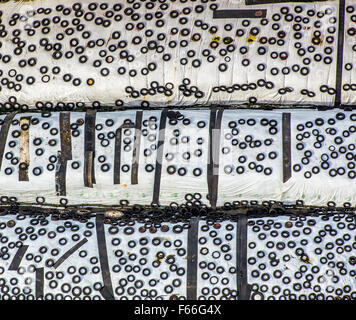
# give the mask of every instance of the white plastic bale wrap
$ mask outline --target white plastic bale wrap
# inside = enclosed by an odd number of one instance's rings
[[[189,272],[195,272],[189,269],[188,244],[189,229],[183,228],[179,234],[172,229],[179,224],[162,223],[166,228],[164,233],[159,227],[154,233],[148,230],[144,232],[138,230],[145,227],[143,223],[132,223],[128,226],[105,224],[102,230],[98,232],[98,221],[94,218],[88,219],[86,223],[70,220],[50,220],[45,217],[19,215],[15,217],[9,215],[0,219],[1,236],[0,282],[2,286],[0,300],[18,299],[71,300],[103,300],[108,298],[118,300],[129,299],[152,300],[187,299]],[[200,239],[199,250],[202,254],[197,255],[196,264],[197,271],[195,275],[196,283],[193,288],[197,299],[218,298],[237,300],[236,257],[236,239],[237,233],[232,222],[222,222],[218,229],[201,220],[196,231],[198,239],[205,237],[209,242],[204,244]],[[212,238],[208,236],[208,232],[216,232],[215,238],[224,239],[228,234],[231,239],[224,242],[225,248],[223,253],[220,245],[213,243]],[[209,264],[209,277],[201,277],[205,269],[198,267],[200,263]],[[112,296],[102,295],[104,286],[109,286]],[[105,235],[105,241],[99,242],[99,232]],[[43,268],[43,277],[38,277],[37,270]],[[105,245],[107,258],[104,258],[101,251]],[[219,294],[214,294],[213,288],[220,288]],[[219,264],[216,263],[217,254],[221,255]],[[208,287],[208,293],[201,290]],[[17,247],[9,244],[17,242]],[[232,257],[224,259],[227,254]],[[210,267],[214,263],[214,270]],[[223,268],[221,272],[217,267]],[[208,229],[202,230],[203,226]]]
[[[346,5],[353,9],[346,10],[345,17],[345,29],[344,33],[345,41],[344,40],[343,78],[342,82],[343,86],[342,95],[342,102],[347,105],[351,105],[354,104],[355,98],[355,94],[351,89],[355,87],[356,85],[355,66],[354,68],[355,63],[353,62],[356,58],[355,50],[356,48],[355,23],[356,21],[355,11],[356,7],[353,0],[346,0]]]
[[[203,13],[194,12],[199,3],[167,2],[168,9],[159,8],[160,4],[155,2],[152,9],[147,9],[146,2],[133,11],[141,17],[134,21],[124,11],[133,6],[125,1],[121,3],[122,9],[114,12],[114,17],[108,18],[104,15],[114,7],[116,1],[108,1],[108,9],[102,10],[99,5],[95,11],[88,10],[89,2],[82,2],[83,13],[94,12],[96,17],[112,21],[109,27],[94,24],[95,19],[85,22],[84,15],[79,18],[85,29],[78,31],[74,25],[74,35],[65,35],[75,17],[75,12],[72,8],[73,2],[68,0],[58,1],[45,0],[30,2],[9,2],[1,4],[3,29],[0,52],[2,56],[1,79],[5,79],[0,92],[0,99],[4,102],[15,95],[18,103],[33,107],[37,101],[56,103],[80,102],[89,105],[97,100],[104,105],[112,105],[119,99],[126,105],[139,106],[144,100],[152,106],[207,104],[241,104],[251,101],[266,104],[333,105],[335,101],[336,76],[338,47],[338,1],[328,1],[309,3],[287,3],[246,6],[242,1],[211,1],[203,5]],[[240,18],[214,19],[210,4],[218,5],[218,10],[267,10],[268,25],[261,25],[262,18]],[[346,13],[344,57],[345,63],[355,64],[355,55],[352,47],[354,36],[347,35],[348,28],[352,28],[351,14]],[[155,25],[157,18],[146,20],[144,15],[149,12],[153,15],[162,11],[162,20],[166,23],[161,28]],[[48,34],[42,34],[43,25],[35,25],[47,18],[51,20],[58,15],[61,21],[57,23],[50,21]],[[350,90],[342,93],[342,103],[355,104],[355,94]],[[299,15],[302,39],[294,39],[294,18]],[[150,89],[152,82],[166,88],[153,95],[140,91],[144,88]],[[149,50],[145,53],[141,53],[141,47],[147,47],[148,41],[155,41],[155,46],[163,46],[165,51]],[[47,49],[39,44],[42,38],[48,39],[49,45],[62,44],[61,50]],[[343,83],[354,83],[353,71],[343,71]],[[31,57],[37,59],[36,66],[19,67],[20,60],[28,61]],[[24,41],[24,47],[19,55],[13,54],[17,41]],[[61,15],[56,9],[57,4],[71,9],[68,15]],[[273,88],[267,89],[264,84],[253,89],[259,79],[274,84]],[[293,19],[287,22],[285,13],[281,14],[281,8],[287,6]],[[157,68],[145,75],[140,72],[153,62]],[[321,43],[312,45],[314,31],[320,32]],[[134,58],[131,62],[119,56],[122,51]],[[8,82],[21,86],[19,92],[9,88]],[[200,20],[208,25],[208,30],[195,25]],[[131,43],[137,35],[143,39],[139,45]],[[89,41],[102,41],[103,45],[88,46]],[[37,80],[32,86],[25,83],[30,76]],[[62,52],[62,58],[56,60],[51,55],[56,52]],[[169,13],[175,9],[179,14],[179,18],[172,18]],[[78,38],[79,44],[73,47],[70,43],[71,38]],[[185,78],[190,79],[190,84],[179,90]],[[118,49],[119,41],[127,41],[127,47]],[[319,91],[321,86],[331,89],[331,94]],[[91,35],[87,40],[82,37],[83,31],[89,31]],[[30,44],[37,45],[34,53],[27,50]],[[65,74],[72,75],[69,83],[62,80]],[[124,28],[129,23],[133,23],[134,30],[129,31]],[[181,29],[190,29],[190,34],[186,36],[181,34]],[[144,30],[135,29],[139,22],[144,22]],[[81,84],[74,87],[72,79],[81,79]],[[226,51],[228,46],[223,40],[229,41],[234,51]],[[178,20],[183,17],[187,18],[187,24],[179,24]],[[110,73],[103,77],[100,72],[106,67]],[[199,33],[201,37],[199,41],[193,41],[192,36]],[[219,45],[215,50],[209,46],[213,40]],[[198,68],[192,67],[193,59],[201,63]],[[163,54],[170,54],[171,60],[164,62]],[[256,27],[260,32],[254,36],[249,32]],[[119,67],[125,67],[126,74],[118,74]],[[274,44],[272,39],[285,41],[282,45]],[[258,54],[258,48],[266,48],[266,54]],[[227,71],[219,72],[219,65],[227,66]],[[129,76],[129,70],[137,70],[137,76]],[[217,32],[213,34],[209,31],[212,26],[217,26]],[[79,62],[80,55],[89,59],[84,63]],[[65,53],[73,51],[73,58],[66,58]],[[150,37],[144,34],[149,28],[154,34]],[[112,38],[115,31],[121,32],[118,39]],[[177,46],[173,48],[168,47],[171,41],[176,41]],[[55,66],[61,67],[58,74],[52,73]],[[56,38],[58,33],[64,33],[63,41]],[[28,28],[36,31],[32,36],[27,35]],[[179,45],[182,40],[188,41],[186,48]],[[304,8],[301,13],[294,12],[297,6]],[[236,36],[237,30],[244,30],[243,36]],[[132,87],[136,95],[126,91],[127,87]],[[313,59],[318,53],[322,59],[318,62]],[[95,60],[100,61],[100,67],[92,66]],[[21,73],[25,78],[20,81],[15,77]],[[91,87],[86,83],[91,78],[95,83]],[[69,21],[67,28],[60,25],[63,21]],[[330,44],[325,41],[326,37],[334,37]],[[180,64],[182,58],[187,58],[187,65]],[[47,65],[48,70],[41,73],[40,68]],[[187,8],[192,9],[188,15],[182,12]],[[308,75],[301,75],[302,68],[308,71]],[[314,10],[314,16],[308,16],[308,10]],[[116,15],[121,15],[122,21],[115,21]],[[172,28],[178,28],[178,34],[172,34]],[[281,94],[278,90],[286,88],[290,90]],[[166,37],[163,41],[157,39],[159,34]],[[278,36],[278,31],[285,31],[285,36]],[[209,49],[208,56],[202,55],[205,49]],[[305,54],[298,55],[298,49],[304,50]],[[257,65],[266,67],[258,72]],[[271,29],[273,24],[280,27],[276,30]],[[173,84],[172,95],[167,90]],[[197,96],[196,91],[203,93],[203,97]],[[351,0],[346,5],[355,7]],[[225,25],[231,25],[231,30],[226,30]],[[9,25],[10,21],[16,21],[16,25]],[[329,64],[324,63],[326,57],[330,60]],[[295,47],[297,42],[301,43],[299,49]],[[74,52],[79,47],[85,51]],[[12,59],[8,61],[4,57],[9,55]],[[268,43],[260,43],[264,37]],[[321,26],[314,26],[318,20]],[[47,16],[46,9],[52,10]],[[313,46],[314,52],[308,51]],[[279,74],[273,75],[274,70]],[[166,97],[163,92],[169,93]]]
[[[148,233],[142,234],[137,230],[143,225],[138,224],[134,226],[134,234],[130,235],[110,233],[110,225],[107,225],[105,229],[107,240],[107,245],[109,248],[109,264],[112,270],[115,265],[120,267],[121,271],[112,272],[112,281],[114,285],[114,295],[115,299],[120,299],[125,294],[126,287],[121,287],[120,279],[125,279],[134,272],[125,269],[123,264],[118,263],[120,253],[126,259],[130,265],[139,265],[136,261],[130,260],[130,255],[136,255],[138,261],[143,258],[147,261],[147,265],[140,265],[141,271],[136,275],[137,279],[143,281],[143,285],[142,289],[150,290],[154,288],[163,299],[168,300],[172,294],[181,297],[186,297],[187,260],[186,255],[178,255],[177,251],[180,247],[187,251],[187,230],[179,234],[172,233],[172,224],[168,224],[170,231],[164,233],[160,230],[156,233]],[[169,256],[174,259],[174,264],[185,271],[184,275],[180,276],[170,270]],[[143,238],[147,241],[148,254],[143,254],[140,250],[144,245],[138,245]],[[113,242],[119,238],[120,243],[120,248],[113,247]],[[180,285],[177,287],[172,284],[174,279],[180,280]],[[161,263],[158,268],[151,267],[154,261]],[[150,270],[150,275],[143,275],[143,269]],[[156,281],[156,285],[153,286],[148,282],[152,279]],[[165,290],[166,285],[172,287],[172,292]],[[174,245],[174,241],[181,241],[181,246]],[[161,273],[167,273],[167,278],[161,278]],[[170,242],[170,247],[164,247],[165,242]],[[157,258],[161,252],[164,252],[164,257]],[[138,295],[142,290],[136,290]],[[132,248],[134,242],[136,246]],[[156,242],[159,238],[159,243]]]
[[[343,137],[343,130],[350,132],[350,127],[354,127],[354,121],[350,120],[350,116],[351,112],[345,112],[345,120],[336,120],[336,114],[340,112],[335,110],[325,113],[315,111],[303,112],[297,111],[293,113],[291,120],[292,156],[292,166],[298,164],[302,164],[302,170],[298,172],[292,171],[292,178],[286,183],[285,190],[285,200],[293,200],[297,197],[302,200],[313,205],[334,201],[338,203],[347,202],[354,203],[355,199],[353,184],[353,179],[349,178],[347,169],[348,163],[355,163],[355,159],[347,160],[346,153],[354,154],[354,150],[348,146],[355,143],[354,133],[350,133],[349,137]],[[297,125],[301,124],[305,125],[308,120],[314,122],[314,127],[304,129],[310,133],[310,138],[305,138],[301,141],[297,141],[296,136],[298,134]],[[329,154],[333,148],[338,153],[338,157],[333,159],[330,155],[328,162],[330,166],[327,170],[321,170],[321,154]],[[316,138],[313,134],[313,129],[317,129],[325,139],[320,149],[313,146]],[[341,168],[345,168],[345,174],[331,177],[329,173],[332,168],[336,169]],[[312,154],[307,165],[303,165],[301,161],[306,150],[310,150]],[[304,175],[306,171],[312,172],[314,166],[320,167],[320,173],[311,175],[311,178],[306,179]],[[324,119],[324,124],[321,126],[315,125],[315,120],[318,118]],[[304,150],[297,150],[296,146],[298,142],[304,143]],[[327,134],[330,128],[336,128],[336,135]],[[335,138],[341,136],[343,140],[341,144],[335,143]],[[335,125],[327,124],[330,118],[335,119]],[[346,152],[339,152],[341,146],[346,147]]]
[[[70,220],[49,221],[45,216],[12,216],[0,217],[1,239],[0,279],[1,287],[0,300],[17,299],[33,299],[42,293],[42,299],[95,299],[106,299],[101,290],[106,283],[112,287],[113,299],[169,299],[173,296],[180,299],[187,299],[189,271],[187,260],[189,247],[188,234],[191,229],[184,229],[179,235],[172,230],[178,224],[164,223],[166,230],[140,231],[144,224],[134,223],[130,226],[105,224],[103,230],[107,256],[107,267],[103,268],[98,241],[98,223],[93,217],[84,223]],[[355,268],[356,259],[353,253],[355,245],[354,233],[356,226],[354,217],[341,213],[331,216],[289,216],[248,218],[247,249],[247,282],[251,287],[250,300],[319,299],[356,299]],[[236,299],[239,293],[236,268],[239,253],[236,247],[239,235],[234,222],[227,221],[212,225],[200,220],[197,231],[197,250],[196,299]],[[38,270],[43,268],[43,278],[37,279]],[[110,276],[110,281],[103,281],[103,273]],[[161,261],[158,267],[153,267],[153,262]],[[65,255],[71,249],[71,254]]]
[[[236,268],[238,261],[236,246],[236,238],[238,234],[236,226],[228,221],[222,222],[220,229],[209,228],[203,229],[206,224],[202,221],[199,225],[199,241],[198,250],[199,252],[198,261],[206,263],[208,269],[202,268],[198,263],[198,279],[197,288],[198,300],[208,292],[214,294],[213,289],[219,288],[221,289],[217,295],[217,300],[222,299],[225,293],[223,290],[225,286],[233,290],[237,290],[237,274],[228,274],[228,277],[225,276],[228,270],[230,273],[230,268]],[[222,244],[227,248],[222,250],[214,241],[215,238],[223,239]],[[211,236],[211,232],[216,232],[217,236],[215,237]],[[211,265],[216,265],[220,270],[216,268],[212,268]],[[205,238],[206,242],[202,241],[201,238]],[[227,237],[228,234],[231,238]],[[229,260],[228,256],[231,257]]]
[[[248,236],[248,282],[251,286],[251,300],[314,300],[355,299],[355,282],[353,257],[355,220],[352,216],[338,215],[331,217],[279,217],[271,218],[267,217],[249,219]]]
[[[223,128],[221,137],[222,141],[220,155],[219,178],[219,193],[218,204],[223,205],[225,201],[232,201],[226,199],[244,200],[273,199],[279,201],[283,200],[282,158],[282,133],[281,118],[282,112],[274,112],[242,111],[243,110],[236,111],[228,110],[224,112],[222,127]],[[259,122],[263,119],[273,120],[277,121],[277,128],[278,132],[274,135],[269,135],[269,130],[270,126],[262,126]],[[270,175],[265,175],[264,172],[258,172],[247,165],[251,162],[255,162],[257,166],[262,164],[264,168],[271,168],[272,172]],[[250,148],[248,143],[250,136],[253,141],[260,140],[262,143],[261,147]],[[230,121],[237,122],[238,135],[234,136],[229,126]],[[277,158],[272,160],[268,155],[272,151],[277,152]],[[264,161],[259,161],[255,158],[261,152],[265,157]],[[263,142],[267,139],[273,139],[272,144],[268,147]],[[226,166],[232,166],[232,172],[227,174],[224,170]],[[228,147],[231,151],[225,155],[223,152],[223,147]],[[243,167],[244,172],[240,175],[237,171],[237,167]],[[239,145],[233,146],[233,138],[238,139]],[[252,120],[256,121],[256,125],[250,125],[246,123]],[[240,119],[245,119],[245,124],[238,124]],[[242,149],[241,141],[246,144],[246,148]],[[246,160],[239,159],[242,155]]]
[[[353,187],[355,132],[355,114],[347,111],[335,111],[321,112],[310,110],[251,111],[241,110],[225,110],[222,116],[220,133],[217,129],[220,140],[219,155],[217,162],[218,168],[217,206],[237,200],[273,200],[287,202],[302,200],[308,205],[325,206],[330,200],[340,206],[347,202],[355,205],[356,193]],[[20,158],[20,139],[12,136],[15,130],[21,130],[18,124],[11,124],[6,141],[2,141],[5,147],[0,176],[0,195],[17,197],[19,202],[34,203],[37,196],[44,196],[47,204],[59,204],[60,198],[66,198],[69,205],[86,204],[116,205],[123,199],[127,200],[132,204],[151,204],[154,191],[161,111],[143,111],[138,172],[138,184],[132,184],[131,179],[135,129],[124,130],[122,136],[121,153],[120,184],[114,184],[115,138],[108,138],[109,131],[115,132],[127,118],[135,122],[136,110],[121,112],[100,112],[96,114],[96,125],[101,131],[94,128],[95,144],[94,166],[96,181],[92,189],[84,185],[84,135],[85,124],[78,127],[80,135],[71,137],[72,159],[67,162],[66,183],[66,195],[62,196],[57,195],[55,186],[56,170],[48,171],[47,167],[50,156],[58,156],[58,151],[61,151],[60,132],[53,136],[48,133],[54,127],[60,131],[59,113],[54,113],[49,117],[42,117],[40,113],[17,114],[13,120],[20,120],[23,115],[41,120],[37,125],[30,124],[29,133],[29,164],[28,173],[29,181],[19,181],[19,165],[11,164],[12,158]],[[182,119],[173,125],[167,117],[164,133],[159,199],[159,204],[166,205],[172,202],[183,203],[187,194],[201,193],[203,203],[210,205],[208,198],[209,128],[210,109],[180,111]],[[283,142],[282,121],[283,113],[291,113],[291,178],[283,184]],[[71,112],[70,123],[74,124],[79,119],[85,120],[85,112]],[[328,168],[322,169],[322,154],[328,154]],[[318,136],[324,139],[319,148],[313,146]],[[37,167],[42,168],[42,174],[35,176],[32,170]],[[40,137],[43,143],[38,147],[33,144],[33,140]],[[307,163],[303,164],[306,150],[311,152]],[[39,156],[35,153],[38,148],[44,148],[44,154]],[[48,144],[49,139],[55,139],[57,143],[54,147]],[[176,171],[172,174],[168,173],[168,166],[173,166]],[[113,126],[105,125],[108,118],[113,120]],[[316,125],[318,117],[324,121],[324,125]],[[75,161],[79,163],[79,168],[74,169],[71,164]],[[43,129],[43,122],[48,122],[51,128]],[[109,170],[104,172],[101,168],[103,164],[107,164]],[[299,142],[304,145],[303,151],[296,148]],[[104,147],[101,138],[107,139],[109,144]],[[201,175],[193,175],[196,168],[201,170]],[[331,155],[331,150],[337,151],[337,159]],[[10,175],[5,173],[7,167],[13,169]],[[99,157],[105,155],[105,162],[99,162]],[[294,170],[297,164],[301,165],[301,171]],[[236,171],[238,167],[243,167],[243,174]],[[185,168],[184,175],[177,172],[181,168]],[[303,124],[303,131],[298,131],[297,126]],[[10,141],[16,141],[14,148],[9,145]],[[304,135],[301,141],[297,139],[299,133]],[[235,131],[230,127],[234,121],[236,126]],[[305,126],[308,120],[314,127]],[[266,144],[267,139],[271,139],[271,145]],[[332,118],[335,124],[327,124]],[[275,128],[272,135],[269,128]],[[258,146],[251,147],[251,141]],[[313,174],[313,167],[320,167],[316,170]]]

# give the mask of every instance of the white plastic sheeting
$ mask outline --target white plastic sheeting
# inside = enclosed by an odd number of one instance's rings
[[[344,53],[343,60],[344,64],[343,69],[343,78],[342,82],[343,86],[342,95],[342,103],[353,105],[355,100],[355,93],[350,89],[356,85],[355,70],[354,65],[355,65],[354,61],[356,57],[355,51],[356,45],[356,38],[354,33],[355,31],[355,23],[356,19],[355,10],[356,8],[353,0],[346,0],[346,5],[354,9],[346,10],[345,17],[345,30]]]
[[[140,223],[131,224],[134,232],[128,235],[125,231],[128,226],[104,224],[104,231],[106,239],[106,252],[108,259],[108,270],[103,268],[98,246],[97,224],[94,218],[85,223],[68,220],[50,221],[32,216],[22,220],[11,215],[0,219],[1,235],[0,282],[2,286],[0,294],[0,300],[17,299],[32,299],[39,294],[38,286],[43,288],[43,300],[61,299],[70,300],[103,300],[100,290],[104,285],[102,273],[109,275],[114,299],[167,300],[174,296],[181,300],[187,299],[188,257],[188,229],[183,229],[182,233],[175,233],[172,228],[178,224],[164,223],[168,230],[164,232],[158,228],[157,232],[151,233],[148,229],[143,233],[138,230],[144,226]],[[200,220],[196,238],[206,237],[208,243],[201,242],[198,249],[205,254],[199,254],[196,260],[197,268],[197,299],[219,299],[224,295],[224,299],[237,299],[236,258],[236,230],[234,223],[222,222],[219,228],[209,226]],[[51,261],[56,262],[82,239],[88,240],[83,245],[66,257],[56,268]],[[17,271],[10,268],[18,252],[20,243],[28,248],[18,262]],[[219,238],[230,247],[222,253],[221,246],[211,243],[213,239]],[[201,262],[209,263],[209,275],[203,279],[202,273],[208,270],[198,266]],[[36,269],[43,268],[44,278],[36,282]],[[232,237],[229,241],[224,240],[227,233]],[[215,230],[216,236],[212,237],[207,234]],[[218,288],[220,292],[217,296],[212,288]],[[218,266],[223,267],[223,272],[216,272]],[[226,288],[230,292],[234,291],[235,295],[226,294]],[[207,227],[207,231],[201,231],[202,226]],[[154,267],[153,262],[160,263],[158,267]],[[232,259],[224,259],[228,253]],[[211,267],[211,262],[215,263],[215,268]],[[227,229],[227,224],[233,227]],[[201,288],[205,288],[203,295]],[[220,252],[220,258],[216,257]],[[33,239],[34,234],[37,238]]]
[[[333,111],[321,112],[310,110],[251,111],[241,110],[225,110],[222,117],[219,154],[217,205],[237,200],[272,200],[290,202],[301,200],[310,205],[326,205],[330,200],[339,205],[349,201],[353,206],[356,201],[356,193],[353,183],[352,174],[354,163],[354,113],[345,111]],[[135,129],[122,134],[120,184],[114,184],[114,177],[115,139],[108,139],[109,145],[105,147],[101,144],[99,133],[103,133],[106,139],[109,131],[116,132],[126,118],[135,121],[135,110],[122,112],[105,112],[96,114],[96,124],[103,124],[102,131],[95,130],[95,148],[96,152],[94,162],[96,182],[92,189],[84,186],[84,125],[79,127],[80,135],[72,138],[72,160],[67,162],[66,185],[68,204],[118,204],[121,199],[127,199],[132,204],[151,204],[153,196],[160,117],[160,111],[144,111],[142,130],[138,172],[138,184],[131,184],[132,156]],[[180,111],[186,121],[180,120],[177,125],[172,125],[167,117],[164,139],[159,202],[164,205],[174,201],[182,204],[186,194],[199,192],[202,196],[202,202],[208,204],[207,168],[209,160],[209,129],[210,109]],[[51,128],[59,128],[59,113],[54,113],[49,117],[44,118],[38,113],[30,113],[25,116],[39,117],[40,122],[36,125],[30,125],[29,162],[28,175],[30,181],[19,181],[19,166],[11,164],[11,158],[21,158],[19,138],[14,138],[12,134],[20,126],[11,124],[5,146],[0,175],[0,195],[16,197],[21,202],[34,203],[37,196],[44,196],[47,203],[58,204],[61,197],[56,194],[55,185],[56,170],[48,171],[49,156],[57,156],[61,148],[59,133],[55,136],[48,134]],[[291,112],[291,178],[283,184],[282,113]],[[80,118],[85,120],[85,113],[71,112],[69,122],[74,123]],[[316,128],[324,139],[320,148],[314,147]],[[328,168],[324,170],[321,166],[321,154],[328,154]],[[104,162],[110,166],[107,172],[102,171],[99,158],[103,154],[106,158]],[[261,146],[252,148],[248,142],[243,149],[243,142],[252,140],[261,140]],[[41,137],[43,141],[41,146],[37,147],[32,144],[35,137]],[[306,149],[310,151],[309,163],[303,164]],[[237,135],[233,135],[230,122],[236,122]],[[32,171],[36,167],[42,168],[42,174],[35,176]],[[38,147],[44,148],[44,154],[38,157],[35,152]],[[106,119],[112,119],[115,124],[111,127],[105,126]],[[48,140],[54,138],[57,142],[57,146],[48,146]],[[176,170],[174,174],[168,174],[167,167],[172,165]],[[321,127],[315,123],[318,118],[324,119],[324,123]],[[195,176],[193,171],[197,168],[201,169],[201,176]],[[271,135],[269,131],[271,125],[277,129],[276,133]],[[185,168],[186,175],[178,175],[179,168]],[[341,144],[334,143],[337,136],[343,137]],[[306,135],[302,141],[296,140],[299,133]],[[45,121],[52,126],[48,129],[41,128]],[[296,130],[299,124],[304,124],[304,132]],[[304,145],[304,150],[298,150],[297,145],[301,141]],[[152,165],[154,170],[147,173],[146,165]],[[79,168],[73,169],[72,164],[75,161],[79,162]],[[244,172],[240,174],[235,170],[239,167],[244,167]],[[126,137],[131,147],[124,150]],[[10,176],[5,173],[6,168],[13,168]],[[294,170],[296,164],[301,164],[301,171]],[[13,120],[20,119],[25,114],[17,114]],[[337,158],[332,157],[330,149],[337,153]],[[266,127],[260,123],[263,119],[269,123]],[[319,167],[318,173],[312,173],[313,167]],[[335,135],[330,135],[330,128],[335,128]],[[265,139],[272,139],[270,145],[265,144]],[[16,141],[14,148],[9,145],[10,141]],[[128,166],[128,172],[121,170],[124,165]],[[310,128],[305,126],[308,121],[314,126]],[[328,124],[329,119],[334,119],[335,124]],[[259,169],[249,166],[252,161]],[[277,156],[273,159],[269,156],[271,152]],[[270,168],[270,174],[266,175],[266,168]],[[339,173],[334,176],[332,169]],[[244,163],[241,155],[246,158]]]
[[[247,6],[241,1],[212,1],[202,4],[205,10],[201,13],[194,12],[199,3],[166,2],[169,8],[160,7],[160,3],[154,2],[151,10],[146,7],[147,2],[140,3],[140,9],[124,1],[121,10],[115,12],[111,19],[106,16],[117,2],[107,0],[108,8],[103,10],[99,7],[93,11],[88,9],[90,2],[81,3],[84,14],[78,17],[85,28],[79,32],[76,25],[71,25],[76,11],[72,9],[73,2],[68,0],[58,1],[42,0],[28,3],[10,1],[1,5],[3,29],[0,52],[2,56],[1,71],[2,89],[0,93],[0,101],[5,102],[12,96],[16,96],[18,103],[33,107],[37,101],[56,103],[80,102],[90,104],[95,100],[107,105],[113,105],[116,100],[121,100],[127,105],[139,106],[143,100],[152,106],[206,104],[239,104],[249,102],[288,104],[312,104],[333,105],[336,95],[320,91],[320,86],[336,89],[336,71],[338,48],[338,1],[327,1],[311,3],[288,3]],[[261,25],[262,18],[239,18],[215,19],[210,5],[217,5],[219,10],[247,10],[266,9],[268,24]],[[353,26],[352,13],[346,14],[344,58],[345,63],[355,63],[355,55],[352,48],[354,36],[347,35],[347,30]],[[153,95],[142,92],[136,95],[143,88],[151,88],[152,82],[166,88]],[[343,92],[342,101],[351,104],[355,102],[353,91]],[[344,71],[343,83],[354,83],[354,71]],[[155,49],[142,53],[141,48],[148,45],[150,41],[156,41],[156,46],[164,49]],[[109,27],[94,24],[97,17],[112,21]],[[139,14],[139,20],[134,20],[123,12],[128,8]],[[161,12],[164,26],[157,28],[154,14]],[[313,32],[320,32],[321,43],[312,45]],[[47,46],[39,44],[42,38],[48,39],[48,45],[62,44],[60,49]],[[141,73],[152,62],[157,68],[146,75]],[[84,19],[87,12],[94,12],[95,18],[89,22]],[[25,44],[19,55],[14,54],[15,47]],[[186,78],[191,81],[181,91],[179,87]],[[31,57],[37,59],[36,66],[29,66],[28,62]],[[25,84],[28,77],[34,77],[36,81],[31,85]],[[63,57],[57,60],[51,56],[56,52],[61,52]],[[175,9],[179,14],[178,18],[172,18],[169,13]],[[167,97],[163,94],[173,84],[172,94]],[[91,32],[88,40],[81,37],[85,30]],[[70,11],[56,11],[57,5],[62,5]],[[132,40],[138,36],[142,37],[140,44],[133,44]],[[81,79],[81,85],[74,87],[72,79]],[[187,18],[187,24],[180,24],[177,20],[183,17]],[[118,48],[119,41],[126,41],[126,48]],[[257,28],[259,34],[250,36],[252,28]],[[79,63],[80,56],[87,56],[87,62]],[[128,23],[132,23],[134,29],[129,31],[125,29]],[[137,24],[144,22],[144,29],[138,31]],[[186,36],[181,34],[182,29],[187,29],[191,32]],[[70,40],[78,38],[79,43],[71,46]],[[216,49],[210,47],[212,40],[219,44]],[[200,66],[196,68],[192,66],[193,60],[199,61]],[[147,13],[154,15],[151,21],[144,18]],[[119,57],[123,50],[131,59]],[[169,61],[163,61],[163,54],[171,55]],[[36,51],[28,51],[31,44],[36,44]],[[200,40],[192,40],[193,34],[200,34]],[[258,54],[258,48],[265,48],[266,54]],[[273,88],[267,89],[264,82],[273,83]],[[303,36],[295,40],[294,34],[299,31]],[[42,34],[45,25],[50,28],[49,33]],[[118,40],[113,37],[115,31],[121,32]],[[69,74],[71,79],[66,83],[62,77]],[[126,74],[118,74],[118,69],[124,67]],[[129,77],[129,70],[135,70],[137,75]],[[53,23],[54,16],[60,16],[60,22]],[[73,58],[66,58],[66,52],[73,52]],[[60,67],[60,73],[53,73],[53,67]],[[303,8],[302,12],[294,12],[297,5]],[[91,40],[98,43],[93,47],[87,46]],[[27,66],[19,67],[20,60],[27,62]],[[219,71],[219,65],[228,67],[226,71]],[[178,44],[173,48],[168,45],[172,40]],[[95,83],[91,87],[86,83],[91,78]],[[210,33],[210,27],[217,27],[216,33]],[[243,36],[236,36],[237,30],[243,30]],[[181,47],[181,40],[187,40],[187,46]],[[281,13],[281,7],[288,7],[288,12]],[[110,72],[107,76],[100,75],[102,70]],[[205,96],[196,96],[195,91],[201,91]],[[146,30],[152,30],[152,36],[145,35]],[[58,33],[64,33],[64,38],[58,40]],[[181,65],[182,58],[187,58],[187,64]],[[27,35],[29,29],[36,31],[33,35]],[[226,51],[228,46],[223,39],[235,51]],[[322,61],[313,60],[318,53]],[[262,80],[262,84],[254,89],[258,80]],[[353,1],[349,0],[347,6],[354,7]],[[125,90],[129,85],[136,93]],[[83,47],[83,52],[74,52],[79,47]],[[328,37],[334,37],[330,43],[325,42]],[[19,73],[25,77],[20,81],[17,77]],[[178,33],[172,33],[172,28],[178,28]],[[68,30],[71,26],[75,31],[71,34]],[[312,10],[314,14],[308,16],[308,10]],[[292,29],[297,23],[301,28]],[[298,50],[304,50],[304,54],[298,54]],[[286,35],[277,35],[282,30]],[[282,95],[280,90],[288,88]],[[48,26],[45,19],[51,19]],[[260,43],[264,37],[267,43]],[[277,40],[284,40],[279,46]],[[326,57],[331,63],[324,63]],[[96,60],[99,67],[93,65]],[[217,93],[213,88],[220,88]],[[43,71],[44,65],[49,69]],[[9,54],[12,60],[7,61]],[[308,75],[301,74],[306,70]],[[263,68],[259,72],[258,65]],[[48,8],[52,11],[46,14]]]
[[[299,299],[299,300],[348,298],[355,299],[355,277],[353,249],[355,245],[353,234],[355,227],[354,217],[339,214],[334,216],[294,217],[268,217],[248,218],[247,249],[247,282],[251,287],[250,299],[281,300]],[[1,237],[0,279],[1,286],[0,299],[34,299],[42,283],[44,299],[104,299],[99,290],[104,286],[97,237],[96,223],[94,217],[85,223],[68,220],[51,221],[33,216],[22,220],[18,217],[8,216],[0,219]],[[108,258],[108,270],[113,290],[113,299],[139,299],[143,300],[160,299],[169,299],[173,295],[184,300],[187,296],[188,229],[183,229],[182,233],[177,234],[171,229],[177,224],[165,223],[169,230],[152,233],[148,229],[143,233],[138,230],[144,224],[137,223],[132,226],[134,233],[126,234],[124,225],[117,225],[104,225],[106,240],[106,251]],[[236,299],[238,287],[236,268],[238,259],[236,222],[226,221],[213,226],[200,221],[197,232],[197,248],[197,299],[217,300],[222,299]],[[62,264],[55,268],[50,262],[57,262],[63,254],[84,239],[88,241],[64,259]],[[22,258],[18,260],[18,269],[13,271],[10,267],[19,251],[20,244],[27,248]],[[186,272],[180,276],[171,267],[168,257],[173,257],[177,268]],[[36,283],[36,269],[43,268],[44,278]],[[162,263],[156,269],[152,263],[158,260]],[[163,253],[164,258],[157,258],[157,252]],[[128,273],[130,267],[136,269]],[[171,293],[167,286],[173,288]],[[168,278],[163,277],[166,271]]]
[[[249,219],[248,236],[248,282],[251,286],[252,292],[251,298],[255,300],[325,300],[342,299],[348,295],[348,299],[355,299],[355,283],[354,268],[349,259],[354,257],[352,253],[355,242],[351,231],[355,229],[354,217],[341,216],[328,217],[291,217],[261,218]]]

